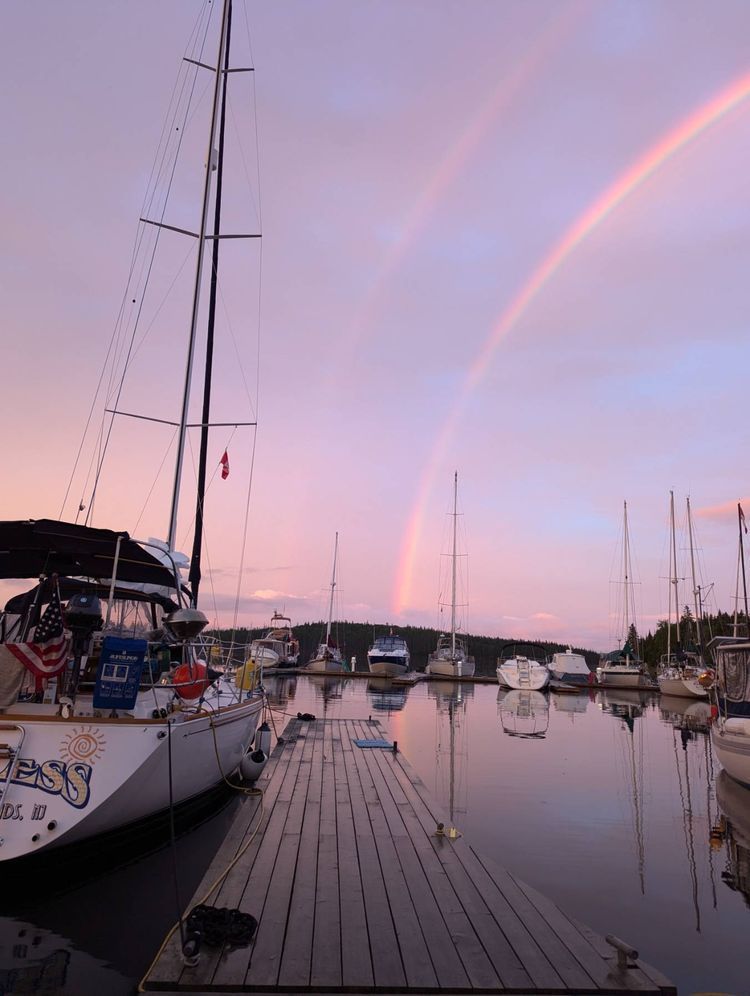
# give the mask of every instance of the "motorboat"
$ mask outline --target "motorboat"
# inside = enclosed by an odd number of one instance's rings
[[[498,683],[509,689],[540,690],[546,687],[549,681],[550,675],[549,669],[546,664],[524,656],[519,655],[497,663],[496,670]]]
[[[290,618],[277,611],[273,614],[269,628],[263,637],[252,641],[250,647],[250,658],[265,669],[281,667],[296,667],[299,657],[299,643],[294,637]]]
[[[594,683],[596,677],[589,667],[583,655],[574,653],[571,647],[562,652],[554,652],[549,668],[551,678],[574,685],[589,685]]]
[[[406,641],[401,637],[392,633],[388,635],[377,637],[367,652],[368,667],[371,674],[384,677],[392,677],[404,674],[409,670],[410,654]]]

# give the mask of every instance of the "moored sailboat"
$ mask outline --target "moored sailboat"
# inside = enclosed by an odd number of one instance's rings
[[[604,655],[596,672],[598,684],[610,687],[629,688],[650,688],[653,684],[647,674],[640,657],[635,626],[635,607],[632,591],[633,583],[627,509],[627,502],[623,502],[623,542],[622,555],[623,577],[623,612],[622,621],[624,642],[620,649]]]
[[[253,738],[263,705],[261,691],[239,689],[230,670],[213,671],[212,641],[201,634],[209,621],[198,607],[210,405],[211,367],[221,213],[221,182],[228,80],[230,72],[231,0],[224,1],[215,67],[209,141],[210,151],[205,172],[191,323],[181,415],[177,424],[178,445],[167,542],[135,540],[126,532],[55,520],[25,520],[0,523],[0,577],[19,580],[34,578],[40,583],[8,604],[0,625],[0,862],[89,839],[107,831],[128,826],[195,797],[233,773]],[[208,241],[213,245],[197,496],[189,586],[181,576],[175,541],[205,251]],[[213,194],[214,230],[208,219]]]
[[[332,636],[332,623],[336,584],[336,575],[338,544],[338,532],[336,532],[334,550],[328,614],[324,640],[319,644],[315,653],[306,666],[307,671],[320,673],[333,672],[345,672],[348,668],[344,656]]]
[[[669,606],[667,624],[667,651],[660,661],[657,679],[661,693],[668,695],[695,698],[706,698],[708,693],[699,680],[705,671],[700,651],[690,651],[683,648],[681,643],[675,526],[674,503],[674,493],[670,492]],[[695,602],[695,620],[698,648],[701,644],[701,623],[702,607],[699,600],[699,591],[696,580],[693,534],[689,496],[687,502],[687,517],[693,590]],[[672,611],[674,605],[676,648],[672,650]]]
[[[456,614],[457,600],[457,471],[454,475],[454,489],[451,568],[451,635],[440,634],[436,649],[429,656],[425,671],[432,676],[456,678],[473,676],[475,669],[474,658],[469,656],[466,639],[456,634],[457,619]]]

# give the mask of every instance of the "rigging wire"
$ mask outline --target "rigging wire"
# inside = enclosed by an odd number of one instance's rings
[[[127,281],[113,328],[94,394],[61,506],[60,513],[61,519],[72,487],[105,376],[109,366],[110,372],[110,382],[107,393],[111,390],[112,372],[116,365],[115,359],[110,363],[114,348],[116,357],[118,351],[116,344],[119,339],[124,313],[141,242],[143,225],[138,224],[131,258]],[[160,139],[160,145],[163,140],[181,73],[177,73],[164,122]],[[159,147],[157,147],[144,197],[144,208],[147,201],[149,185],[153,177],[159,154]],[[199,14],[187,45],[199,34],[200,19],[203,15]],[[87,487],[91,469],[90,467],[79,504],[79,513],[83,504],[83,495]]]
[[[136,316],[112,408],[117,409],[123,388],[133,349],[136,334],[145,302],[146,291],[154,263],[162,229],[157,228],[147,266],[144,287],[136,311]],[[161,213],[159,219],[161,223],[165,215],[173,183],[180,151],[185,133],[185,126],[192,103],[197,83],[198,67],[194,67],[191,85],[179,134],[173,156],[172,166],[167,181]],[[116,416],[111,414],[104,442],[104,447],[97,466],[88,512],[84,523],[89,523],[101,472]],[[206,19],[205,30],[200,50],[201,54],[205,43],[211,16]],[[185,74],[185,81],[189,76],[189,69]],[[107,419],[103,415],[102,421],[106,425]],[[141,221],[142,228],[148,227]]]

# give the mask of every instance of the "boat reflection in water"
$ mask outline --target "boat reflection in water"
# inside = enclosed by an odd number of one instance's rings
[[[297,688],[297,676],[270,675],[264,675],[264,685],[270,706],[279,707],[283,707],[294,700]]]
[[[628,784],[639,881],[641,894],[645,895],[644,792],[643,776],[644,764],[644,748],[642,724],[636,729],[636,720],[642,717],[646,706],[655,699],[654,694],[638,689],[609,689],[597,691],[596,701],[602,712],[609,713],[622,721],[622,729],[625,735],[624,744],[620,740],[620,745],[624,747],[624,766],[628,774]]]
[[[132,981],[125,978],[105,963],[84,952],[77,951],[72,959],[73,943],[66,938],[22,920],[0,917],[0,993],[77,994],[81,996],[85,993],[106,992],[112,996],[125,995],[132,992]]]
[[[455,814],[466,814],[468,798],[468,732],[466,724],[466,701],[474,696],[474,685],[431,680],[427,684],[428,696],[436,701],[436,739],[435,794],[441,803],[448,805],[449,819],[447,834],[451,838],[460,834],[455,825]]]
[[[368,679],[367,686],[367,696],[374,710],[389,713],[402,710],[406,703],[408,685],[396,685],[388,678],[376,678]]]
[[[673,750],[676,778],[679,792],[683,838],[688,865],[692,904],[695,912],[695,930],[701,933],[700,880],[706,877],[699,874],[695,839],[697,830],[705,820],[710,826],[714,770],[708,733],[711,713],[709,702],[683,697],[662,695],[659,700],[659,710],[662,722],[672,728]],[[708,852],[708,876],[712,892],[714,909],[717,903],[712,852]]]
[[[316,700],[321,700],[323,704],[324,714],[328,702],[341,698],[346,681],[345,677],[329,674],[312,673],[307,676],[308,683],[314,690]]]
[[[723,769],[719,774],[716,784],[716,796],[722,815],[716,826],[711,830],[711,848],[718,849],[723,841],[726,845],[726,866],[721,876],[726,885],[734,891],[741,893],[747,906],[750,907],[750,789],[732,779]]]
[[[571,723],[575,722],[576,715],[585,713],[588,707],[590,701],[593,701],[593,694],[588,691],[574,693],[558,693],[553,691],[551,694],[552,703],[556,712],[560,712],[568,715]]]
[[[659,707],[662,720],[677,729],[704,734],[709,732],[711,717],[711,706],[707,701],[698,699],[691,700],[687,698],[662,694],[659,699]]]
[[[542,691],[521,689],[514,689],[506,693],[501,700],[498,696],[498,706],[503,730],[507,735],[526,739],[541,739],[545,737],[549,726],[549,699]]]

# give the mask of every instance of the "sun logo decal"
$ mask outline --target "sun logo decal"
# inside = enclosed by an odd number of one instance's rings
[[[102,756],[106,745],[106,741],[101,733],[81,728],[77,728],[63,738],[60,749],[61,757],[67,762],[77,761],[92,764]]]

